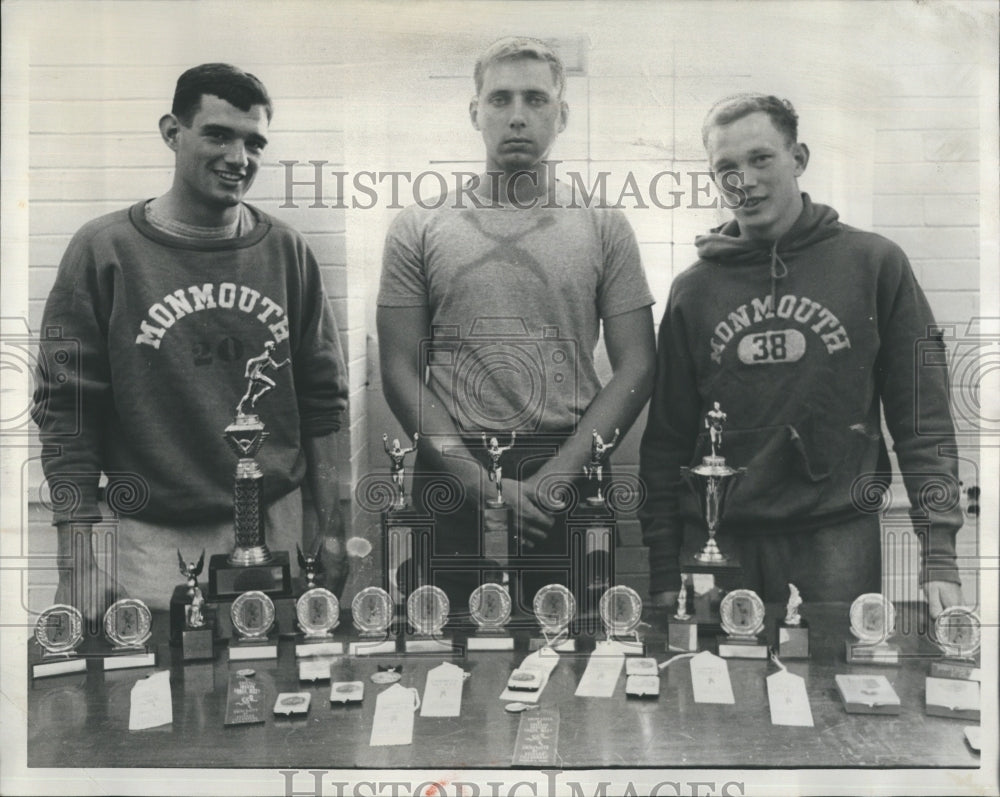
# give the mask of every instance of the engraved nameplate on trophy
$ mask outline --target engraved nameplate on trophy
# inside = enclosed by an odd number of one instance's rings
[[[866,593],[855,599],[850,609],[850,621],[851,631],[858,641],[845,640],[846,659],[848,663],[895,665],[899,663],[899,647],[889,642],[895,629],[895,610],[891,600],[878,593]]]
[[[349,654],[356,656],[396,653],[396,638],[390,635],[389,629],[394,619],[394,607],[392,599],[387,591],[378,587],[367,587],[358,592],[353,599],[351,608],[353,624],[361,639],[349,643]]]
[[[469,597],[469,610],[471,618],[477,627],[476,632],[468,637],[467,644],[469,650],[513,650],[515,641],[506,628],[512,612],[512,601],[506,586],[494,583],[487,583],[476,588]]]
[[[249,591],[238,596],[231,606],[230,613],[236,635],[229,645],[229,661],[239,661],[253,659],[276,659],[278,654],[278,645],[272,633],[275,616],[275,607],[270,597],[262,591]]]
[[[599,613],[607,638],[616,642],[626,654],[645,655],[645,647],[637,632],[642,619],[642,601],[638,593],[628,586],[618,585],[606,590],[599,601]]]
[[[35,621],[34,638],[43,651],[40,661],[32,664],[32,678],[38,678],[85,671],[87,667],[86,659],[77,654],[76,649],[83,643],[83,621],[81,612],[74,607],[66,604],[56,604],[44,610]]]
[[[723,658],[737,658],[768,659],[768,648],[763,635],[765,612],[764,604],[755,592],[745,589],[737,589],[726,594],[720,605],[720,620],[725,636],[720,636],[718,642],[718,655]]]
[[[794,584],[789,584],[790,595],[786,607],[785,615],[777,621],[776,634],[779,659],[808,659],[810,650],[809,641],[809,629],[807,621],[799,615],[799,608],[803,602],[799,591]]]
[[[441,588],[430,585],[424,585],[413,591],[407,599],[407,619],[412,632],[405,640],[405,650],[409,653],[440,653],[451,652],[452,646],[451,640],[443,636],[442,632],[448,620],[450,606],[448,597]]]
[[[681,562],[682,577],[692,576],[690,581],[694,595],[694,618],[702,630],[715,631],[722,625],[719,614],[721,599],[727,590],[738,585],[742,572],[741,565],[732,553],[725,553],[720,549],[716,538],[724,512],[726,500],[736,480],[745,472],[746,468],[731,468],[720,454],[727,415],[721,409],[717,401],[705,416],[704,424],[709,434],[711,453],[703,457],[699,466],[680,468],[682,477],[697,497],[706,527],[708,538],[702,550],[692,555],[683,556]]]
[[[576,602],[572,593],[567,587],[557,584],[549,584],[538,590],[533,598],[533,611],[541,633],[541,638],[533,638],[530,642],[530,649],[535,650],[545,647],[551,647],[559,652],[574,652],[576,648],[576,639],[570,635],[570,626],[576,614]]]
[[[931,663],[931,676],[935,677],[981,681],[981,672],[977,655],[980,649],[981,639],[981,622],[977,614],[970,608],[959,606],[953,606],[942,611],[934,621],[934,641],[944,654],[944,657]]]
[[[127,598],[116,602],[109,607],[104,616],[103,623],[105,638],[111,646],[110,652],[105,652],[102,656],[104,670],[114,670],[138,667],[154,666],[156,662],[155,653],[149,650],[146,644],[151,636],[152,615],[147,606],[140,600]]]
[[[669,652],[696,652],[698,648],[698,624],[688,610],[688,592],[686,579],[681,577],[681,586],[677,596],[676,611],[667,619],[668,631],[668,638],[665,649]]]
[[[308,657],[338,655],[343,654],[343,643],[333,639],[333,631],[339,624],[339,601],[332,592],[323,587],[314,587],[301,595],[296,603],[296,619],[302,635],[298,638],[295,648],[295,657]]]

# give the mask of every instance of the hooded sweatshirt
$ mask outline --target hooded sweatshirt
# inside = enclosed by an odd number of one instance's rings
[[[651,592],[662,591],[677,583],[684,522],[705,527],[695,496],[680,478],[680,467],[696,465],[711,450],[704,418],[716,401],[728,416],[719,452],[731,467],[747,468],[729,493],[720,529],[730,535],[807,532],[857,518],[859,512],[879,513],[891,475],[887,448],[881,432],[880,407],[893,440],[917,531],[926,531],[923,579],[958,581],[953,540],[962,522],[956,458],[938,455],[939,447],[955,444],[946,368],[944,346],[925,297],[902,250],[889,239],[841,224],[834,209],[814,203],[803,193],[804,208],[793,227],[772,244],[740,238],[736,220],[695,239],[700,259],[674,281],[659,331],[656,380],[640,454],[641,476],[650,494],[640,514],[645,542],[650,548]]]

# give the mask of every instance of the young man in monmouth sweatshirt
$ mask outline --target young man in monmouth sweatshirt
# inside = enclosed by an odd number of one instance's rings
[[[891,240],[841,224],[835,210],[812,202],[796,183],[808,164],[809,149],[797,140],[797,115],[789,102],[755,93],[726,99],[713,106],[703,126],[703,139],[718,186],[741,199],[733,220],[696,240],[700,259],[674,281],[659,332],[656,380],[640,454],[640,469],[650,495],[640,515],[650,558],[652,600],[659,605],[673,604],[680,581],[679,554],[703,546],[706,534],[696,498],[680,478],[679,468],[697,464],[710,449],[703,418],[716,401],[729,418],[721,452],[730,466],[748,468],[729,494],[722,525],[722,547],[742,560],[745,584],[767,601],[785,601],[790,581],[811,601],[850,601],[863,592],[881,592],[881,547],[878,497],[888,484],[890,465],[879,416],[884,411],[918,530],[924,530],[921,578],[932,615],[963,601],[955,559],[955,535],[962,522],[956,459],[938,453],[955,443],[945,368],[916,373],[916,341],[928,338],[934,318],[904,253]],[[945,349],[939,337],[929,344]]]

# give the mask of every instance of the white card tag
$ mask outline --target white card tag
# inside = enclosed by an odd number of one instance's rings
[[[165,670],[153,674],[136,682],[132,688],[131,693],[129,723],[129,730],[142,730],[172,723],[172,707],[169,671]]]
[[[620,646],[613,641],[599,641],[589,659],[588,664],[575,692],[575,696],[582,697],[612,697],[619,677],[625,661],[625,657]]]
[[[463,684],[467,673],[460,667],[449,662],[444,662],[428,671],[425,686],[420,715],[434,717],[460,717]]]
[[[814,722],[803,678],[785,670],[779,670],[766,678],[772,725],[814,727]]]
[[[412,743],[414,715],[420,704],[419,695],[416,689],[404,687],[397,683],[386,689],[377,696],[370,740],[370,746],[384,746],[407,745]]]
[[[692,587],[695,595],[704,595],[715,588],[715,582],[713,574],[696,573],[691,575],[692,583]]]
[[[694,698],[698,703],[734,704],[735,700],[728,671],[728,666],[726,661],[708,651],[704,651],[691,658],[691,676]]]

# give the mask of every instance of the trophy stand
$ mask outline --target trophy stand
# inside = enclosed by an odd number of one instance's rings
[[[200,589],[195,585],[191,601],[186,604],[184,623],[180,633],[180,642],[183,662],[191,661],[215,659],[215,626],[214,617],[208,615],[208,611],[205,606],[205,601]],[[183,586],[178,586],[174,595],[179,590],[183,590]]]
[[[675,613],[667,620],[668,630],[668,638],[665,649],[669,652],[696,652],[698,648],[698,625],[688,611],[688,594],[686,582],[682,577],[681,588],[678,593]]]
[[[700,552],[682,557],[681,565],[682,577],[687,583],[689,575],[694,593],[694,618],[701,632],[716,632],[721,630],[719,607],[725,592],[739,585],[742,569],[739,560],[720,551],[716,537],[727,497],[736,479],[746,472],[745,468],[731,468],[718,452],[721,447],[726,416],[716,401],[705,417],[705,426],[710,430],[711,454],[703,457],[701,464],[691,468],[685,467],[680,468],[681,475],[698,498],[707,529],[708,540]]]
[[[601,597],[614,586],[615,548],[617,530],[615,514],[602,501],[599,505],[586,500],[580,503],[567,518],[568,537],[573,567],[569,583],[579,604],[579,616],[590,622],[599,615]]]

